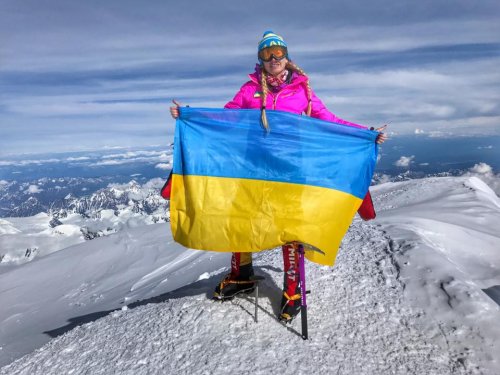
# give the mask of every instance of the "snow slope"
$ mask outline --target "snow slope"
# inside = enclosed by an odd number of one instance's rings
[[[34,260],[0,275],[0,357],[2,365],[14,358],[31,351],[36,347],[48,341],[51,335],[50,331],[68,325],[72,326],[71,322],[92,319],[108,311],[125,306],[129,303],[154,297],[197,281],[204,269],[217,269],[227,264],[227,254],[212,253],[197,251],[189,251],[173,242],[167,224],[163,223],[124,230],[116,234],[73,246]]]
[[[266,374],[289,371],[296,373],[380,374],[500,374],[500,331],[498,327],[500,308],[493,298],[500,287],[500,201],[490,188],[475,177],[432,178],[379,185],[372,190],[379,217],[370,224],[355,220],[343,242],[334,268],[307,263],[307,281],[312,293],[308,295],[309,341],[300,339],[300,318],[286,328],[275,320],[281,293],[282,262],[279,250],[258,253],[254,258],[257,273],[266,277],[260,288],[259,323],[253,321],[253,297],[244,297],[222,304],[208,299],[229,261],[229,255],[188,250],[173,243],[166,224],[132,228],[42,257],[0,275],[0,346],[1,374],[59,374],[63,373],[124,374],[174,373],[179,374],[244,373]]]

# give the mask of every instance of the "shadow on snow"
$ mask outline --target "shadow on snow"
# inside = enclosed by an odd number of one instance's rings
[[[212,299],[214,287],[220,280],[222,276],[219,274],[207,279],[198,281],[175,290],[153,297],[128,304],[127,307],[131,309],[153,303],[163,303],[175,299],[198,295],[204,293],[207,299]],[[265,279],[260,282],[259,293],[259,298],[268,298],[271,303],[272,311],[268,311],[259,304],[258,309],[271,317],[275,319],[279,314],[282,289],[276,285],[273,279],[265,270],[266,269],[276,272],[282,272],[282,270],[269,266],[263,266],[259,267],[255,267],[256,275],[263,276]],[[119,308],[110,310],[94,312],[89,314],[79,316],[68,319],[68,324],[55,329],[43,332],[53,338],[60,336],[78,326],[95,321],[112,313],[121,309]],[[248,295],[242,294],[231,301],[225,303],[233,303],[241,308],[253,318],[254,313],[241,304],[233,302],[242,298],[254,304],[254,293]],[[289,326],[285,326],[288,330],[300,336],[302,335]],[[214,303],[223,303],[215,300]]]

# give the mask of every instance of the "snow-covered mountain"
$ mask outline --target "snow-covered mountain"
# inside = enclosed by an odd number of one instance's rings
[[[260,287],[258,324],[254,320],[254,298],[248,295],[220,305],[210,300],[213,288],[228,266],[229,254],[184,249],[172,241],[168,223],[124,228],[115,234],[72,246],[0,273],[0,352],[1,374],[123,374],[184,374],[241,373],[266,374],[279,372],[357,374],[500,374],[500,313],[498,293],[500,286],[500,200],[488,186],[475,177],[445,177],[382,184],[372,188],[378,219],[367,223],[356,218],[343,241],[335,267],[326,267],[307,262],[307,286],[313,291],[308,295],[309,341],[300,339],[300,318],[285,328],[275,318],[281,294],[282,260],[278,249],[254,255],[255,271],[266,278]]]
[[[45,255],[72,245],[116,232],[124,228],[169,221],[168,203],[158,194],[164,181],[160,179],[154,179],[142,185],[133,180],[125,184],[112,184],[89,195],[78,197],[69,194],[56,204],[51,205],[47,212],[41,212],[33,216],[25,217],[11,217],[0,219],[0,273],[3,266],[22,263],[32,260],[35,256]]]
[[[66,203],[64,197],[69,196],[80,197],[88,195],[100,189],[106,188],[114,180],[109,177],[90,178],[72,177],[64,178],[41,178],[29,181],[23,181],[13,180],[7,181],[3,180],[0,184],[0,217],[24,217],[33,216],[42,212],[48,212],[52,209],[63,208]]]
[[[158,196],[158,192],[165,180],[159,179],[154,179],[142,184],[134,180],[124,183],[116,183],[117,178],[108,177],[90,178],[74,178],[42,178],[28,182],[16,181],[1,181],[0,186],[0,217],[27,217],[42,213],[52,214],[58,211],[77,213],[84,215],[90,215],[102,209],[110,209],[117,210],[120,206],[128,205],[130,200],[136,202],[136,212],[142,211],[147,214],[151,213],[164,203]]]
[[[122,210],[126,207],[136,213],[140,213],[146,215],[154,214],[159,208],[165,208],[167,205],[164,199],[160,196],[159,191],[164,182],[160,179],[155,179],[150,181],[146,185],[141,185],[133,180],[126,184],[119,185],[115,184],[100,190],[90,195],[79,198],[69,196],[65,197],[63,206],[58,210],[57,214],[65,214],[68,212],[77,213],[91,217],[97,213],[104,209],[110,209],[116,211]],[[55,214],[54,210],[51,211]]]

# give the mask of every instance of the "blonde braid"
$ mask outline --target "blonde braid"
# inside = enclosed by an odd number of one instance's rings
[[[306,84],[307,90],[307,94],[308,104],[307,108],[306,113],[307,116],[311,116],[312,106],[312,90],[310,84],[309,78],[305,72],[298,66],[294,63],[290,61],[288,61],[287,65],[286,63],[286,68],[290,70],[295,71],[301,75],[307,78]]]
[[[267,84],[267,74],[263,67],[261,70],[262,103],[261,112],[261,123],[268,133],[270,131],[269,126],[266,114],[266,107],[268,91],[269,91]],[[306,116],[311,116],[312,108],[312,91],[309,79],[306,73],[298,66],[294,62],[288,61],[286,65],[286,69],[297,72],[299,74],[307,78],[306,83],[307,95],[308,103],[306,111]]]
[[[269,131],[269,126],[266,114],[266,107],[268,91],[267,81],[267,77],[264,68],[262,68],[261,73],[261,78],[262,96],[261,117],[261,123],[268,133]]]

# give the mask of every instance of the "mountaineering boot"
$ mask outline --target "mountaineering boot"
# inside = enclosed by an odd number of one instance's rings
[[[300,312],[301,302],[298,263],[298,255],[297,246],[294,244],[287,244],[282,246],[284,265],[284,285],[278,320],[286,322],[291,322],[296,315]]]
[[[256,281],[251,279],[254,275],[252,260],[252,253],[233,253],[231,261],[231,273],[225,276],[223,280],[216,286],[214,293],[214,299],[223,301],[232,299],[235,296],[240,293],[252,293],[254,290]]]

